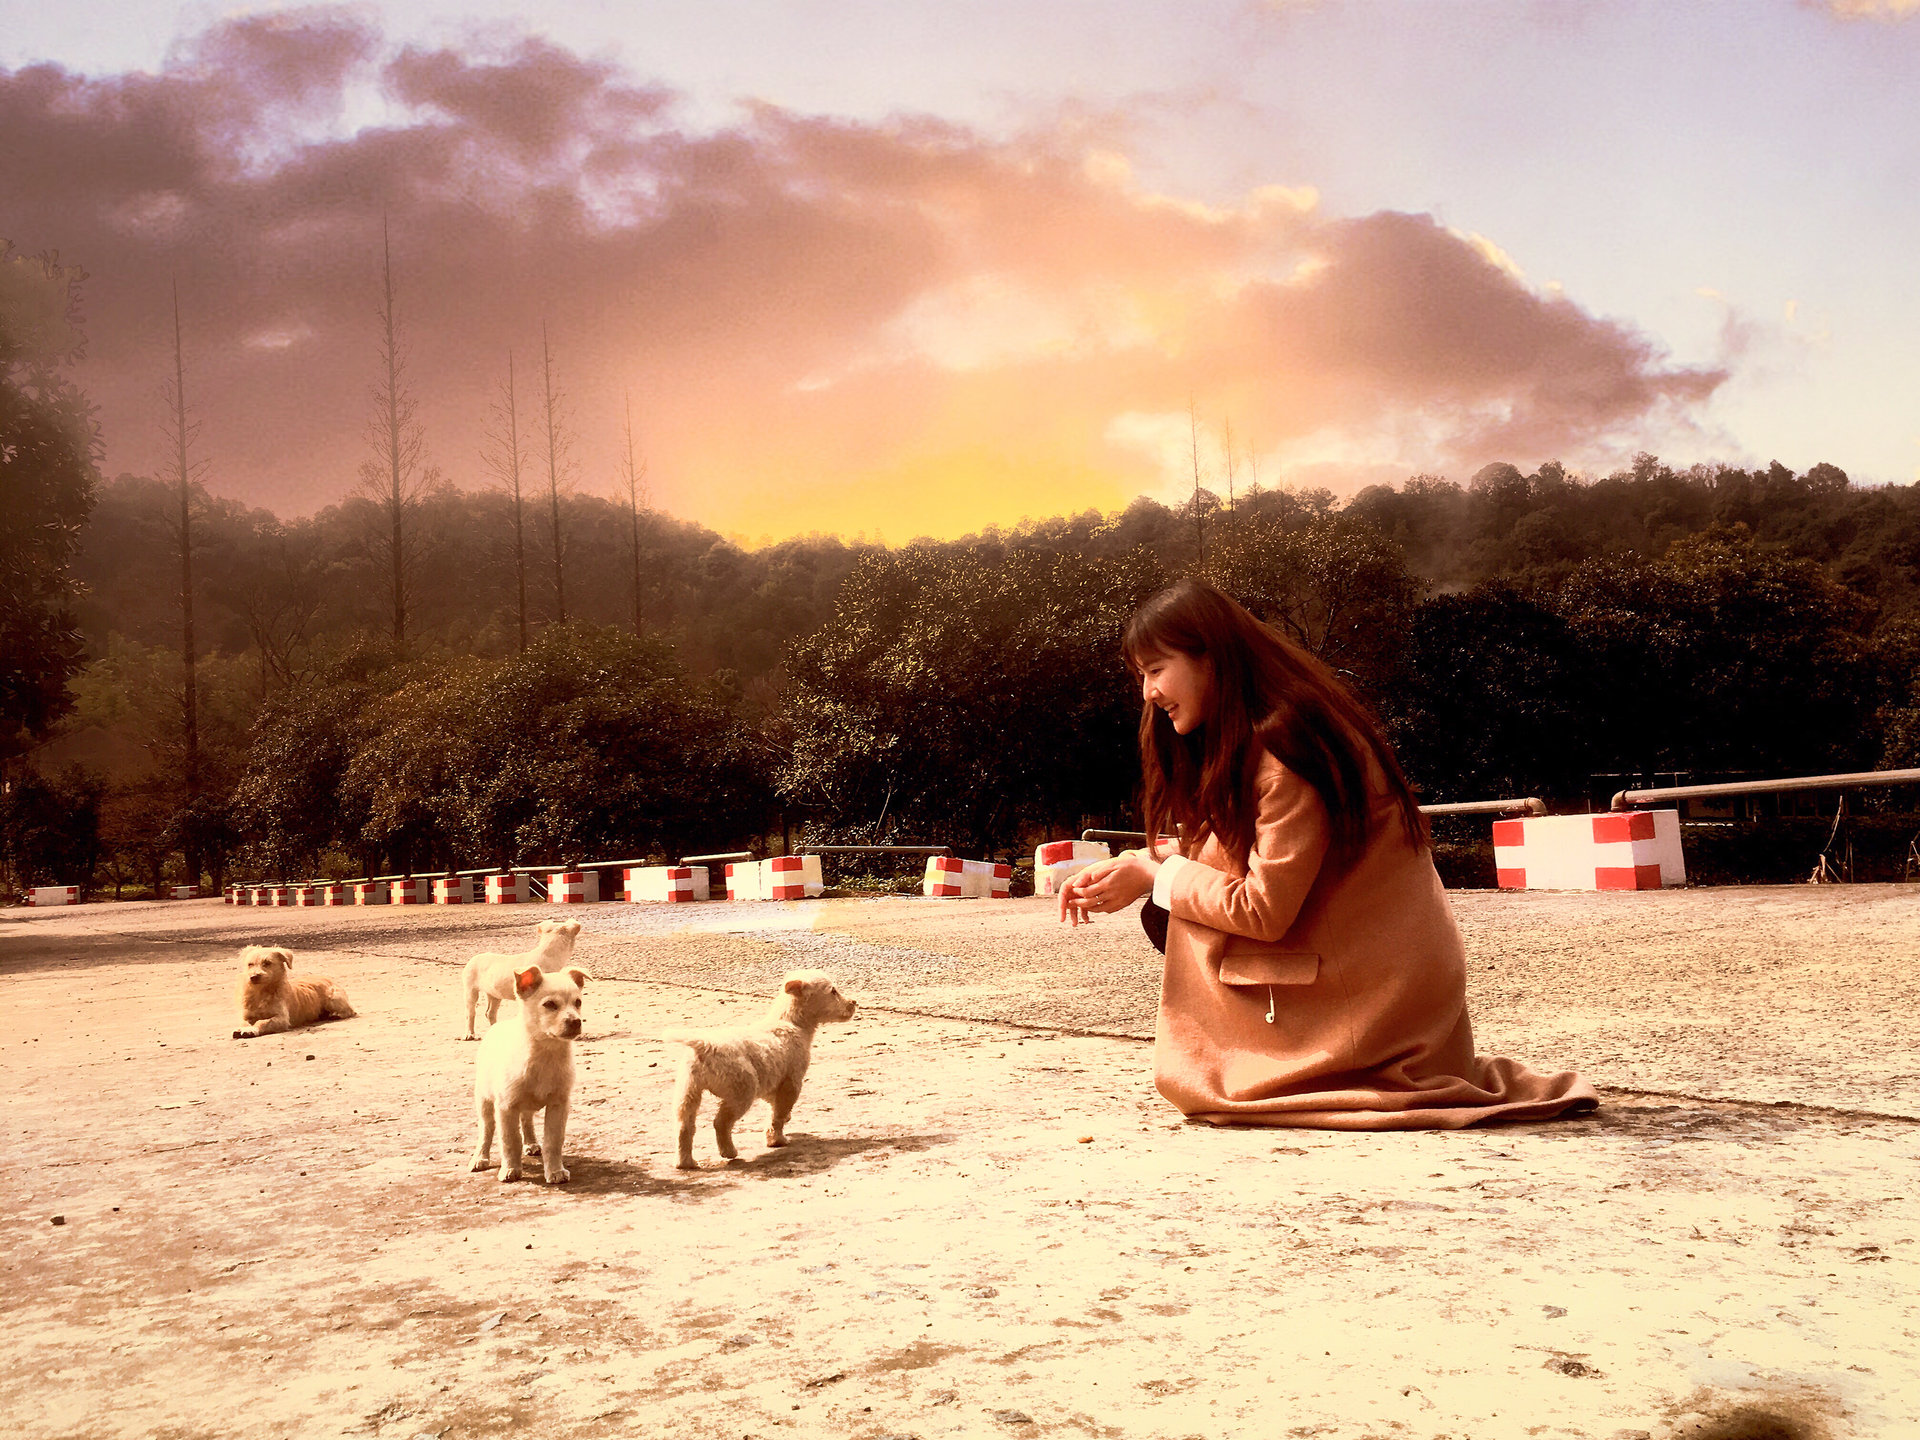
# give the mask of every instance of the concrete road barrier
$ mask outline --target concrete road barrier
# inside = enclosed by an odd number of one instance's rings
[[[1034,855],[1035,893],[1044,896],[1058,893],[1059,887],[1069,876],[1101,860],[1111,858],[1111,847],[1104,841],[1066,840],[1045,843],[1037,847]]]
[[[1669,809],[1500,820],[1492,825],[1498,886],[1503,889],[1602,890],[1646,890],[1685,885],[1686,879],[1678,810]]]

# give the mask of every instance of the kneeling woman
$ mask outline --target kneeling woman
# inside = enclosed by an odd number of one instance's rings
[[[1593,1109],[1598,1096],[1578,1074],[1541,1075],[1507,1059],[1476,1056],[1465,1001],[1465,950],[1431,858],[1424,816],[1378,724],[1360,701],[1326,667],[1208,584],[1185,580],[1152,597],[1129,621],[1123,653],[1143,685],[1141,741],[1146,831],[1183,837],[1103,861],[1070,877],[1060,893],[1061,916],[1076,924],[1150,894],[1165,915],[1165,969],[1154,1049],[1159,1092],[1188,1116],[1213,1123],[1371,1130],[1460,1127],[1491,1120],[1533,1120]]]

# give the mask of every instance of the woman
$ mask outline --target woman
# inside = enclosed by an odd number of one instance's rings
[[[1376,720],[1326,667],[1205,582],[1187,580],[1156,594],[1131,618],[1122,649],[1142,685],[1141,747],[1146,831],[1184,837],[1105,860],[1070,877],[1060,892],[1061,916],[1075,924],[1148,896],[1166,912],[1164,979],[1154,1047],[1159,1092],[1190,1117],[1215,1123],[1367,1130],[1459,1127],[1490,1120],[1531,1120],[1593,1109],[1598,1096],[1576,1073],[1541,1076],[1507,1059],[1476,1057],[1466,1008],[1464,947],[1432,862],[1424,816]]]

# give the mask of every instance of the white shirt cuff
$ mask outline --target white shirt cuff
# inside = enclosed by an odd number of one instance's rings
[[[1174,880],[1179,868],[1192,862],[1180,855],[1171,855],[1160,862],[1151,897],[1153,903],[1171,912]]]

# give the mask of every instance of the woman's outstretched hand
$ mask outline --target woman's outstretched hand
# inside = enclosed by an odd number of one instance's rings
[[[1152,891],[1159,864],[1139,851],[1127,851],[1118,856],[1098,862],[1069,876],[1058,893],[1060,918],[1075,926],[1089,922],[1094,914],[1117,912]]]

